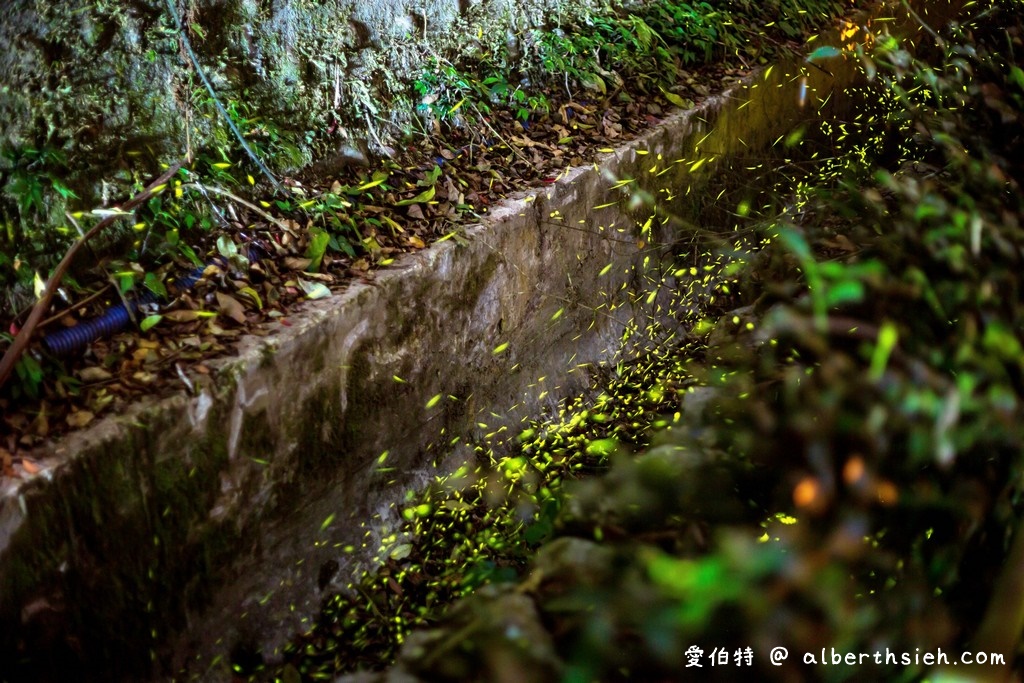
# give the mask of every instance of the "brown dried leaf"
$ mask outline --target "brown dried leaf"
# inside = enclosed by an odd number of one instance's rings
[[[220,311],[239,324],[245,324],[246,320],[245,313],[245,307],[236,299],[231,295],[218,291],[216,295]]]
[[[190,322],[194,321],[200,317],[200,312],[195,310],[187,309],[178,309],[180,310],[170,311],[163,314],[165,319],[175,322]]]
[[[140,348],[132,351],[132,358],[137,363],[152,363],[160,360],[158,355],[152,348]]]
[[[82,369],[77,373],[80,379],[85,383],[99,382],[111,379],[114,376],[109,371],[101,367],[95,366],[91,366]]]
[[[32,430],[35,435],[42,437],[48,436],[50,429],[49,419],[45,410],[42,409],[32,424]]]
[[[82,428],[92,422],[95,416],[91,411],[85,410],[79,410],[79,411],[68,414],[65,419],[68,425],[73,428]],[[22,461],[24,466],[26,461]]]
[[[824,240],[821,242],[826,246],[848,252],[856,252],[859,248],[845,235],[840,233],[835,235],[833,238]]]
[[[312,262],[312,260],[308,258],[292,257],[285,257],[284,262],[285,266],[290,269],[296,271],[304,271]]]
[[[332,275],[327,273],[303,273],[303,277],[307,279],[318,280],[322,282],[330,283],[334,282],[336,278]]]

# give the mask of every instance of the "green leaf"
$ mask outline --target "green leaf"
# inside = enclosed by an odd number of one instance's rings
[[[144,332],[148,331],[150,329],[156,325],[162,320],[163,316],[158,314],[148,316],[139,322],[140,330]]]
[[[305,257],[311,260],[310,264],[305,268],[309,272],[318,272],[331,237],[327,231],[315,227],[310,229],[311,239],[309,244],[305,253]]]
[[[425,185],[434,185],[441,176],[441,167],[435,164],[433,168],[427,175],[423,181]]]
[[[119,273],[116,275],[119,288],[122,293],[126,293],[132,290],[135,285],[134,274],[129,272],[130,273]]]
[[[230,237],[222,234],[218,237],[216,245],[219,254],[229,260],[238,254],[238,248]]]
[[[54,189],[64,198],[79,198],[77,194],[72,191],[69,187],[59,180],[55,178],[51,178],[51,183]]]
[[[689,108],[693,106],[693,102],[685,99],[676,94],[662,88],[660,88],[665,99],[675,106],[682,108]]]
[[[239,289],[238,293],[247,297],[253,302],[257,309],[262,310],[263,306],[261,298],[254,288],[246,286]]]
[[[795,229],[786,227],[779,230],[777,237],[786,249],[790,251],[795,256],[802,261],[809,261],[811,258],[811,252],[810,247],[803,235]]]
[[[842,50],[833,46],[826,45],[815,49],[806,57],[806,61],[810,62],[821,61],[841,56],[843,54]]]
[[[846,280],[837,283],[829,287],[826,294],[826,306],[832,307],[847,303],[858,303],[862,301],[864,296],[864,288],[863,283],[857,280]]]
[[[615,453],[618,448],[619,444],[617,440],[613,438],[607,438],[591,441],[586,448],[586,454],[602,458],[606,458]]]
[[[800,126],[789,133],[786,137],[783,145],[788,148],[798,144],[803,138],[805,134],[805,127]]]
[[[436,191],[436,186],[431,186],[431,187],[412,198],[399,201],[395,203],[395,206],[404,206],[412,204],[429,202],[435,195]]]
[[[1016,66],[1011,68],[1009,76],[1009,80],[1016,85],[1019,89],[1024,90],[1024,70]]]
[[[27,380],[35,384],[41,382],[43,375],[42,367],[36,359],[28,354],[23,354],[20,358],[17,364],[17,371],[19,375],[23,380]]]
[[[872,355],[869,371],[869,376],[872,381],[878,381],[882,376],[888,363],[889,358],[898,341],[898,332],[895,325],[890,321],[886,320],[883,324],[879,332],[876,346]]]
[[[30,396],[34,398],[38,397],[40,384],[43,378],[43,371],[38,361],[29,354],[22,354],[15,367],[15,370],[24,387],[25,392]]]
[[[327,297],[331,294],[330,289],[322,283],[318,282],[312,282],[300,279],[299,278],[298,283],[310,300],[314,300]]]
[[[524,534],[524,540],[531,545],[536,545],[547,539],[553,531],[553,525],[551,521],[547,519],[542,519],[526,527]]]
[[[1024,350],[1012,330],[1001,322],[993,321],[986,325],[982,342],[985,349],[1006,361],[1014,363],[1021,363],[1024,356]]]
[[[579,77],[581,85],[588,89],[600,91],[602,95],[607,95],[607,87],[603,79],[595,73],[581,73]]]
[[[190,246],[182,242],[178,244],[178,250],[196,267],[203,267],[203,262],[198,257]]]
[[[149,272],[145,274],[143,283],[145,287],[155,294],[162,298],[167,298],[167,291],[165,285],[155,273]]]

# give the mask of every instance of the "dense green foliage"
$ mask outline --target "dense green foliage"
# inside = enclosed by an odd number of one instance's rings
[[[398,639],[431,611],[416,608],[419,593],[445,585],[421,582],[435,571],[449,581],[448,597],[522,570],[525,550],[545,540],[516,591],[484,590],[462,602],[435,629],[414,635],[398,660],[405,670],[432,680],[489,680],[511,668],[528,680],[662,680],[678,678],[695,655],[703,664],[701,679],[731,680],[752,675],[790,680],[916,680],[933,670],[922,655],[943,649],[952,665],[963,651],[1016,660],[1024,600],[1013,580],[1019,571],[1024,381],[1020,287],[1024,113],[1023,28],[1019,2],[1004,0],[971,9],[972,18],[915,47],[882,35],[872,50],[857,46],[847,54],[865,66],[871,115],[824,125],[795,144],[830,148],[807,172],[785,211],[770,220],[752,216],[745,201],[734,235],[704,235],[704,248],[738,277],[680,347],[619,368],[596,407],[571,409],[563,422],[534,424],[521,434],[522,450],[461,491],[446,479],[424,499],[410,499],[407,535],[388,539],[383,551],[393,553],[377,582],[372,605],[395,617],[387,622]],[[324,622],[293,661],[308,675],[314,661],[342,666],[349,639],[374,620],[343,598],[341,620]],[[406,562],[410,538],[451,538],[426,552],[441,569]],[[609,463],[610,472],[562,488],[564,477]],[[831,652],[868,654],[858,665],[836,665]],[[998,676],[998,666],[959,669],[961,676]],[[790,654],[778,669],[768,662],[769,650],[782,645]],[[755,246],[734,237],[753,229],[763,238]]]
[[[764,230],[770,242],[751,259],[736,303],[752,306],[723,314],[706,338],[706,352],[688,366],[701,387],[682,400],[684,424],[659,435],[657,448],[616,463],[608,476],[577,485],[557,521],[558,535],[605,539],[606,552],[590,551],[596,567],[533,592],[565,660],[566,680],[662,680],[685,666],[690,646],[702,648],[706,675],[735,679],[732,653],[750,646],[762,675],[836,680],[917,678],[928,669],[920,662],[821,667],[820,647],[833,647],[842,652],[924,652],[944,648],[953,661],[965,649],[1002,654],[1012,665],[1020,633],[1024,594],[997,579],[1020,571],[1007,557],[1020,529],[1024,363],[1020,293],[1024,78],[1020,4],[1000,1],[915,55],[893,40],[884,40],[864,59],[892,104],[886,120],[876,120],[878,141],[896,138],[869,177],[856,154],[842,182],[807,193],[799,222],[774,222]],[[767,665],[768,648],[787,646],[792,656],[780,670]],[[709,671],[708,655],[725,647],[731,666]],[[804,651],[816,654],[818,667],[802,664]]]

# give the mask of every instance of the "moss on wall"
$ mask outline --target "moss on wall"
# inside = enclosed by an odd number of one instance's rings
[[[0,25],[0,224],[0,247],[5,240],[26,254],[31,244],[41,253],[58,253],[61,236],[48,228],[61,222],[66,208],[90,209],[128,194],[133,184],[157,171],[158,165],[202,150],[214,157],[235,155],[237,147],[188,58],[165,0],[97,1],[12,0]],[[594,9],[593,0],[449,0],[425,3],[419,0],[326,0],[174,0],[205,74],[251,144],[273,170],[289,174],[356,138],[376,144],[392,142],[408,132],[415,113],[412,83],[433,54],[455,59],[484,55],[498,63],[524,58],[516,37],[533,28],[556,24]],[[39,194],[41,202],[25,201],[30,190]]]

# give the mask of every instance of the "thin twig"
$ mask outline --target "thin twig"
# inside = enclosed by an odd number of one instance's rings
[[[226,190],[213,186],[201,185],[198,183],[194,182],[181,185],[181,189],[196,189],[202,192],[212,192],[228,198],[254,211],[286,232],[294,236],[296,236],[293,230],[281,221],[255,205]]]
[[[37,328],[43,328],[49,325],[63,317],[69,314],[72,310],[81,308],[104,295],[113,285],[109,283],[80,301],[74,302],[74,304],[63,310],[43,320],[38,324]]]
[[[114,286],[116,292],[133,326],[138,327],[138,322],[135,316],[134,308],[128,300],[121,288],[116,281],[114,275],[110,274],[108,277],[111,285]]]
[[[165,187],[167,183],[177,172],[182,165],[181,161],[173,164],[162,174],[142,191],[125,202],[119,209],[121,213],[108,215],[77,240],[67,252],[50,277],[42,295],[33,308],[28,319],[0,360],[0,388],[5,385],[17,362],[28,345],[44,314],[48,309],[63,277],[77,253],[87,241],[106,228],[119,218],[129,215],[129,211],[150,198]]]
[[[514,145],[510,142],[506,140],[501,135],[489,122],[483,114],[477,107],[476,104],[471,102],[470,105],[480,118],[480,120],[496,138],[504,144],[521,160],[527,163],[531,163],[529,159]]]
[[[368,131],[378,146],[382,153],[389,158],[393,158],[394,156],[388,147],[384,145],[377,133],[372,123],[369,109],[364,102],[364,118]]]
[[[76,230],[81,238],[84,234],[84,233],[81,227],[75,218],[71,214],[70,212],[65,212],[65,216]],[[92,248],[91,245],[87,245],[94,259],[98,260],[98,257],[95,252]]]
[[[203,197],[207,201],[217,220],[222,228],[225,228],[229,226],[229,222],[223,214],[220,208],[216,205],[207,192],[206,187],[199,184],[195,183]]]

